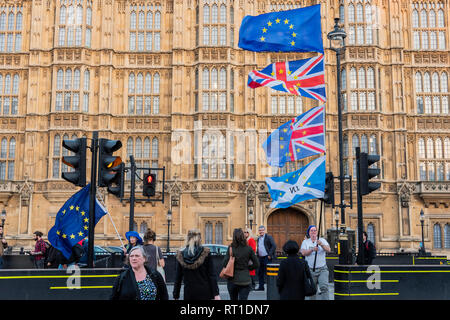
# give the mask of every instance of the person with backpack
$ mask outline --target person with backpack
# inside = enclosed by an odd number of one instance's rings
[[[37,269],[44,269],[45,267],[45,261],[46,245],[44,240],[42,239],[43,233],[39,231],[35,231],[34,234],[34,239],[36,242],[34,251],[29,252],[34,258],[34,267]]]

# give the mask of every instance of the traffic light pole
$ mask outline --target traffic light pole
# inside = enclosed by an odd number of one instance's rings
[[[356,147],[357,171],[357,209],[358,231],[358,257],[357,264],[364,264],[364,260],[363,239],[363,211],[362,202],[361,181],[361,177],[360,168],[361,164],[360,155],[360,147]]]
[[[133,155],[130,155],[130,160],[131,180],[130,201],[130,206],[129,227],[129,231],[135,230],[134,229],[134,216],[135,196],[135,181],[136,167],[134,157]]]
[[[94,130],[91,148],[92,156],[90,191],[89,213],[88,248],[88,268],[94,268],[94,239],[95,231],[94,233],[95,225],[95,206],[96,196],[97,174],[97,160],[98,138],[98,132]]]

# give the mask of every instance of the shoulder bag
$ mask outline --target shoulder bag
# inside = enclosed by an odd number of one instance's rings
[[[308,263],[305,263],[304,274],[304,286],[305,296],[314,296],[317,292],[317,287],[315,282],[312,276],[309,268]]]
[[[219,277],[223,279],[228,279],[233,277],[234,275],[234,266],[235,258],[232,254],[232,249],[230,245],[230,255],[229,260],[227,264],[222,270],[220,273]]]
[[[165,273],[164,269],[160,264],[159,249],[155,244],[156,252],[156,269],[162,276],[165,282]]]

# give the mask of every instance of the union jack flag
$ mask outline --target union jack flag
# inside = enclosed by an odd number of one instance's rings
[[[314,155],[326,152],[325,141],[325,134],[324,115],[325,105],[315,107],[293,119],[285,123],[275,130],[262,145],[266,155],[269,165],[274,166],[283,167],[286,162],[294,161]]]
[[[265,86],[271,87],[272,89],[306,97],[324,102],[326,101],[324,70],[324,57],[321,53],[320,55],[312,58],[300,60],[284,62],[278,62],[270,65],[260,71],[254,70],[249,73],[248,82],[248,87],[255,88]]]

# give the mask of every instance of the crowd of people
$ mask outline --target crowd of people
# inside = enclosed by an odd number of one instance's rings
[[[124,267],[114,284],[111,299],[140,300],[169,300],[164,271],[165,262],[161,249],[155,245],[156,233],[148,229],[143,238],[137,231],[130,231],[125,234],[128,243],[123,248],[122,256]],[[317,227],[311,224],[306,231],[306,235],[300,246],[295,240],[288,240],[282,248],[287,257],[280,262],[276,285],[281,300],[305,300],[305,277],[312,278],[317,287],[317,294],[313,295],[312,299],[328,300],[328,285],[329,273],[326,262],[326,254],[331,252],[330,246],[324,238],[319,237]],[[251,290],[265,290],[267,266],[276,259],[276,244],[273,237],[267,233],[265,226],[259,226],[256,240],[250,228],[234,228],[232,241],[222,262],[222,267],[226,268],[232,262],[233,275],[227,278],[227,288],[231,300],[247,300]],[[185,247],[177,252],[176,258],[175,278],[172,295],[175,300],[179,300],[182,284],[184,300],[201,300],[220,299],[217,272],[212,262],[210,249],[202,245],[201,233],[198,229],[188,230]],[[34,231],[35,247],[29,254],[33,257],[35,269],[54,268],[65,269],[72,264],[86,263],[88,243],[87,239],[82,240],[72,248],[72,254],[68,260],[61,252],[44,240],[42,232]],[[364,232],[365,262],[371,262],[373,255],[369,252],[375,249]],[[0,248],[0,269],[3,264],[3,250],[7,247],[7,243],[2,235]],[[1,236],[4,230],[0,230]],[[299,259],[300,255],[305,259]]]

